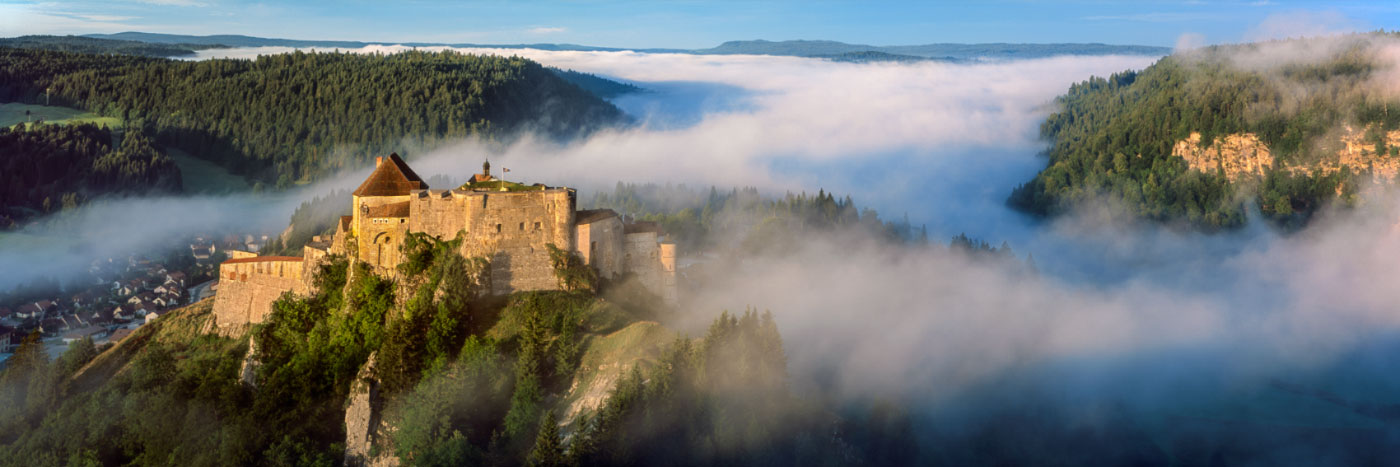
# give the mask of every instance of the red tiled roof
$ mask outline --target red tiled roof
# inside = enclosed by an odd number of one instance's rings
[[[402,196],[410,194],[411,190],[428,188],[427,184],[396,154],[392,154],[381,162],[366,180],[352,194],[356,196]]]
[[[225,261],[221,264],[251,263],[256,262],[274,262],[278,261],[291,262],[300,262],[304,261],[304,257],[280,256],[257,256],[246,258],[232,259]]]
[[[404,202],[394,203],[370,207],[366,215],[371,218],[404,218],[409,216],[409,202]]]

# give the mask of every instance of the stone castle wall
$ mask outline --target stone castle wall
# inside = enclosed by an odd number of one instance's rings
[[[464,234],[460,254],[465,257],[486,257],[490,262],[490,291],[495,296],[520,291],[560,289],[549,253],[549,245],[579,254],[606,279],[634,272],[644,286],[654,291],[669,304],[675,304],[675,245],[659,243],[660,235],[654,225],[638,227],[614,216],[577,225],[576,192],[565,187],[523,191],[415,190],[406,196],[354,197],[354,215],[343,219],[332,239],[316,238],[304,248],[303,257],[254,257],[229,260],[220,266],[220,289],[214,308],[220,330],[231,333],[265,319],[274,301],[287,291],[307,295],[315,274],[328,254],[342,254],[370,264],[383,274],[394,275],[396,266],[402,262],[401,246],[408,233],[419,232],[448,241]]]
[[[622,260],[624,253],[624,228],[620,218],[615,216],[576,226],[576,234],[577,250],[584,262],[596,268],[600,277],[610,279],[620,275],[626,270]]]
[[[228,332],[234,332],[249,324],[262,322],[271,311],[272,305],[283,293],[289,291],[300,294],[306,294],[308,289],[303,257],[255,257],[227,261],[220,266],[219,291],[215,300],[214,311],[218,328]]]
[[[487,257],[491,263],[491,288],[493,294],[506,294],[513,291],[558,289],[558,281],[553,272],[548,250],[550,243],[564,250],[572,250],[576,195],[572,189],[552,188],[538,191],[498,192],[491,191],[425,190],[414,193],[409,203],[408,232],[420,232],[446,240],[454,238],[459,232],[465,235],[461,253],[465,257]]]
[[[674,243],[660,243],[659,233],[655,231],[627,232],[624,237],[624,260],[626,271],[634,273],[642,285],[659,296],[668,304],[672,305],[676,304],[675,272],[676,268],[675,247]]]

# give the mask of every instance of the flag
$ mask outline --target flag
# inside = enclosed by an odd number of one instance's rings
[[[509,168],[504,168],[503,166],[503,173],[507,173],[511,171],[510,170]]]

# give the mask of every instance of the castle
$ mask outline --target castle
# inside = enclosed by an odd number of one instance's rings
[[[548,245],[576,253],[603,278],[616,278],[630,274],[669,305],[675,303],[675,244],[668,242],[654,222],[626,222],[611,210],[576,210],[576,191],[570,188],[515,184],[491,176],[489,162],[460,189],[433,190],[396,154],[377,158],[375,171],[352,194],[352,215],[340,217],[335,234],[329,239],[318,238],[304,247],[302,257],[240,255],[221,264],[215,311],[217,326],[224,332],[234,332],[263,321],[275,300],[286,291],[307,295],[315,271],[328,255],[342,255],[370,265],[378,272],[392,277],[403,256],[399,249],[408,233],[420,233],[446,240],[465,234],[460,253],[463,257],[484,257],[490,261],[489,292],[498,296],[518,291],[559,289]]]

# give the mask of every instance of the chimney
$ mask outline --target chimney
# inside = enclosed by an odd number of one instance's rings
[[[375,165],[376,167],[377,168],[381,166],[383,161],[383,156],[377,156]]]

